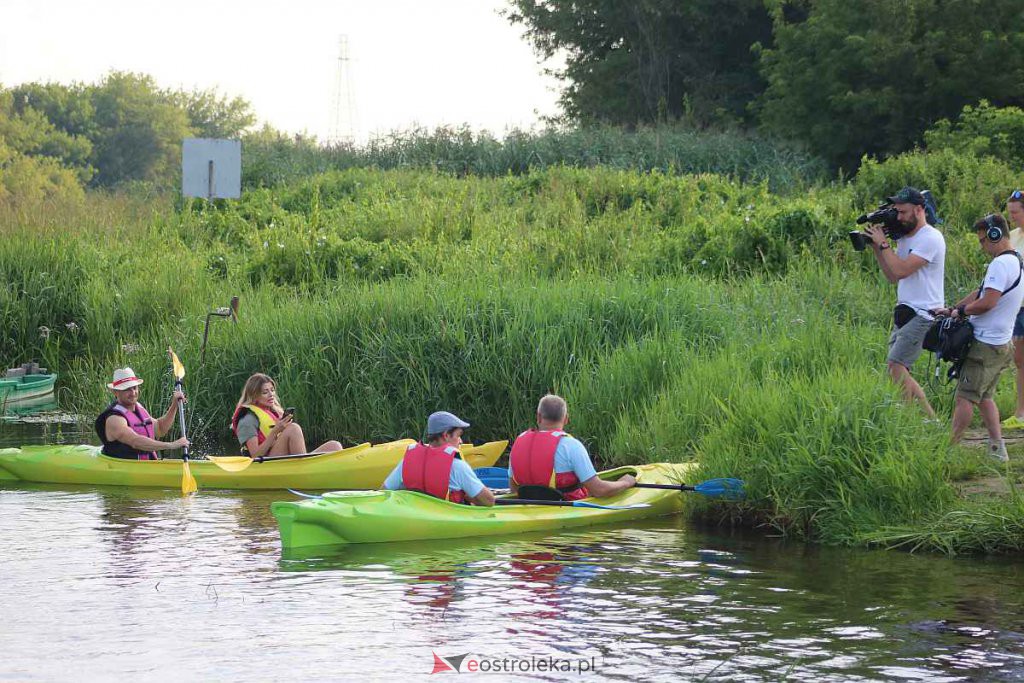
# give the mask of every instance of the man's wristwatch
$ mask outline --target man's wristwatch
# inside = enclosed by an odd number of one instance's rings
[[[885,242],[880,245],[879,246],[879,250],[884,250],[890,248],[890,247],[889,243]]]
[[[965,318],[966,317],[965,306],[966,305],[958,305],[956,308],[961,318]]]

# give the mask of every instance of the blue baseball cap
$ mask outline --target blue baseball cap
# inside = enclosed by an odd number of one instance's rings
[[[439,411],[433,413],[428,417],[426,431],[428,435],[442,434],[456,428],[467,428],[471,425],[449,412],[443,411]]]

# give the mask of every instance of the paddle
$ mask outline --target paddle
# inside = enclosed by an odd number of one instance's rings
[[[229,472],[239,472],[245,470],[254,463],[259,463],[319,456],[329,454],[322,452],[312,452],[310,453],[296,454],[268,457],[270,456],[262,456],[255,458],[251,458],[247,456],[206,456],[207,459],[222,469]]]
[[[719,497],[734,500],[739,500],[745,498],[744,482],[738,479],[730,478],[708,480],[693,486],[689,485],[650,484],[640,483],[635,484],[636,488],[664,489],[696,492],[709,497]]]
[[[186,445],[183,449],[183,473],[181,487],[182,493],[186,495],[194,493],[199,489],[196,481],[189,468],[189,450]],[[185,374],[185,369],[176,355],[169,346],[168,351],[171,359],[173,371],[175,377],[174,390],[183,390],[183,385],[182,381]],[[187,438],[183,402],[179,402],[178,407],[180,426],[183,438]]]
[[[498,498],[494,500],[496,505],[517,505],[528,506],[537,505],[567,507],[573,507],[614,510],[640,509],[650,507],[649,503],[639,503],[624,505],[605,505],[582,500],[567,501],[510,499]]]
[[[648,503],[641,503],[626,505],[605,505],[583,501],[546,501],[511,499],[498,498],[494,501],[496,505],[544,505],[566,507],[576,507],[598,509],[616,510],[639,509],[650,507]],[[309,494],[292,489],[288,489],[289,492],[301,497],[311,499],[322,499],[323,495]]]
[[[635,488],[663,489],[667,490],[690,491],[714,498],[722,498],[730,500],[739,500],[745,498],[744,482],[738,479],[730,478],[711,479],[695,485],[674,484],[636,483]],[[525,485],[518,488],[520,497],[531,500],[561,500],[561,494],[554,489],[544,486]]]

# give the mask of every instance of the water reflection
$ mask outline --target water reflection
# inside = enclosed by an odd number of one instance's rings
[[[1024,579],[1020,562],[811,547],[748,534],[708,532],[675,519],[549,535],[535,534],[458,541],[359,546],[282,554],[268,503],[288,495],[274,492],[206,492],[184,499],[171,490],[0,484],[0,539],[9,550],[0,554],[0,605],[18,617],[17,628],[6,628],[0,677],[60,679],[71,669],[84,678],[173,678],[181,660],[215,678],[352,677],[385,679],[430,672],[432,652],[444,655],[595,657],[601,678],[629,680],[687,679],[730,680],[1019,680],[1024,677]],[[561,675],[529,674],[522,679],[563,680]],[[46,658],[39,657],[39,642],[51,643]]]
[[[57,411],[58,405],[55,394],[51,394],[25,399],[14,402],[4,402],[0,403],[0,417],[7,419],[17,419],[26,416],[35,415],[41,413],[47,413],[51,414]]]

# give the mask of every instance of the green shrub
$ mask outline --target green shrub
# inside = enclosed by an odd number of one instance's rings
[[[936,151],[916,151],[900,155],[881,162],[866,158],[852,184],[856,201],[863,210],[871,209],[905,185],[931,190],[937,201],[940,216],[954,229],[970,226],[981,216],[999,209],[1011,190],[1021,185],[1024,174],[991,157],[981,157],[948,149]]]
[[[948,150],[980,157],[993,157],[1019,171],[1024,170],[1024,112],[1020,107],[994,107],[986,100],[981,100],[976,106],[966,105],[955,122],[943,118],[923,134],[928,150]]]

